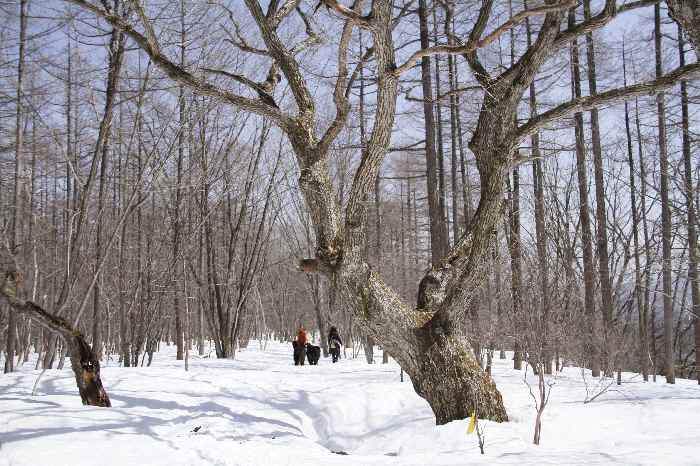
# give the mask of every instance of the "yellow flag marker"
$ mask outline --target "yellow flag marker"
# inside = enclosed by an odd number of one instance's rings
[[[476,419],[476,415],[475,410],[472,414],[468,427],[467,433],[470,434],[475,430]]]

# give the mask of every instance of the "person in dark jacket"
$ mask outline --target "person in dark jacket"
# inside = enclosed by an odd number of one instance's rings
[[[328,345],[329,351],[332,357],[332,362],[334,363],[338,361],[340,354],[340,347],[342,343],[336,328],[332,326],[330,329],[328,340]]]

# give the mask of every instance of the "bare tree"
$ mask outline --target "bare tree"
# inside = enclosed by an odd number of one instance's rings
[[[102,255],[103,227],[106,218],[105,209],[105,198],[107,194],[107,177],[109,161],[110,144],[109,142],[117,89],[124,53],[124,34],[119,30],[114,28],[110,36],[108,74],[105,92],[106,96],[103,118],[104,121],[100,128],[101,132],[98,138],[98,149],[101,153],[100,168],[100,176],[98,196],[98,215],[96,232],[95,263],[100,264]],[[101,358],[103,342],[101,327],[102,322],[100,309],[101,303],[101,289],[99,278],[94,290],[92,343],[97,359]],[[120,7],[118,1],[114,8]]]
[[[434,264],[446,254],[449,246],[444,210],[441,206],[441,198],[440,185],[438,181],[438,168],[439,164],[436,146],[436,123],[432,84],[431,67],[431,57],[427,55],[421,58],[421,69],[423,96],[423,105],[425,128],[425,143],[428,207],[429,211],[432,264]],[[427,0],[419,0],[418,12],[420,29],[420,44],[423,49],[429,48],[428,13]]]
[[[693,194],[693,186],[690,137],[687,82],[682,80],[680,85],[681,95],[682,117],[682,147],[684,167],[684,182],[686,202],[689,258],[688,263],[688,278],[691,290],[691,315],[694,322],[695,344],[696,378],[700,384],[700,341],[700,285],[698,273],[698,259],[697,216],[695,202]],[[680,66],[685,66],[685,56],[683,32],[679,25],[678,29]]]
[[[603,340],[602,357],[605,374],[611,374],[614,368],[610,366],[612,359],[611,335],[613,331],[612,325],[613,313],[613,300],[610,273],[608,243],[608,235],[607,230],[608,226],[605,197],[605,183],[603,177],[603,160],[598,110],[594,108],[590,110],[591,124],[591,133],[594,171],[597,227],[596,237],[603,323],[602,336]],[[587,73],[589,93],[594,97],[597,93],[597,82],[593,36],[591,31],[586,36]],[[585,0],[583,6],[585,20],[591,20],[590,0]]]
[[[642,272],[640,263],[639,230],[639,216],[636,197],[636,177],[632,141],[628,103],[626,101],[624,105],[625,117],[625,122],[629,176],[630,197],[632,220],[633,251],[635,266],[635,279],[634,292],[638,315],[639,349],[639,358],[640,370],[645,381],[648,381],[648,323],[647,308],[644,300],[642,276]],[[627,85],[626,60],[623,41],[623,55],[622,59],[623,69],[623,83]]]
[[[671,209],[668,190],[669,166],[668,158],[664,93],[660,92],[656,96],[657,106],[660,171],[660,185],[662,220],[662,243],[663,257],[662,261],[663,293],[664,353],[664,372],[668,383],[675,383],[673,340],[673,323],[671,241]],[[657,78],[663,76],[662,61],[662,52],[661,19],[660,4],[655,4],[654,9],[655,26],[654,33],[656,74]]]
[[[24,120],[23,105],[24,96],[23,91],[23,85],[25,70],[25,52],[27,29],[27,16],[28,0],[20,0],[20,23],[19,46],[17,72],[17,82],[15,132],[15,161],[13,203],[14,208],[11,226],[10,247],[12,252],[16,253],[22,242],[24,226],[23,213],[26,181],[26,167],[24,151],[24,133],[23,124]],[[14,368],[17,320],[14,313],[9,311],[6,344],[6,355],[4,369],[5,373],[12,372]]]
[[[598,349],[595,340],[597,336],[594,289],[595,285],[593,259],[591,225],[588,201],[588,181],[586,165],[586,151],[583,118],[582,113],[577,113],[574,118],[575,122],[576,160],[579,200],[579,215],[581,226],[581,240],[583,252],[584,292],[584,305],[587,322],[586,334],[588,338],[587,349],[588,364],[590,364],[593,377],[598,377],[600,373],[600,362]],[[572,76],[572,94],[575,99],[582,98],[581,90],[580,61],[577,40],[574,39],[571,46]],[[575,10],[571,9],[569,13],[569,28],[575,27]]]

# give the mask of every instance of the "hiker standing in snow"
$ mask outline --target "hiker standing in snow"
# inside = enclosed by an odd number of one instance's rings
[[[336,328],[332,326],[330,329],[328,340],[328,345],[332,358],[332,362],[334,363],[338,361],[340,353],[340,347],[342,343]]]
[[[304,365],[304,361],[306,356],[305,346],[307,341],[307,338],[305,330],[303,326],[300,326],[297,335],[295,342],[294,349],[294,357],[295,365]]]

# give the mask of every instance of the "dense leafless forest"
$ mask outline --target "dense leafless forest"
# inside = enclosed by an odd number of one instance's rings
[[[300,324],[325,340],[330,324],[336,326],[352,348],[381,346],[398,361],[442,424],[477,411],[488,419],[507,420],[501,397],[489,376],[492,360],[515,350],[514,365],[547,374],[569,364],[589,367],[597,377],[614,377],[618,371],[636,371],[644,378],[699,378],[697,352],[700,345],[697,220],[700,191],[696,46],[700,45],[700,14],[689,0],[593,1],[459,0],[150,0],[16,0],[0,2],[0,237],[2,241],[2,304],[0,334],[6,373],[25,363],[33,351],[40,367],[55,368],[69,356],[85,404],[110,405],[99,378],[99,361],[118,360],[125,366],[149,365],[159,345],[175,345],[185,368],[190,352],[231,359],[253,339],[291,340]]]

